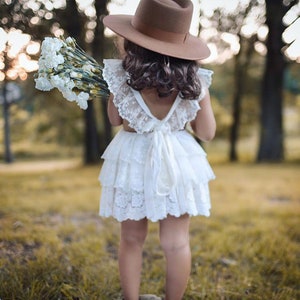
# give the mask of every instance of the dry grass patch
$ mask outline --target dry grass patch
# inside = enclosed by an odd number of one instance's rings
[[[14,171],[0,174],[0,300],[47,300],[70,299],[75,300],[120,299],[120,288],[118,279],[117,256],[119,224],[111,219],[102,220],[98,215],[100,189],[97,178],[100,167],[77,167],[71,169],[39,172]],[[299,249],[300,235],[299,218],[300,206],[299,165],[285,164],[264,165],[238,164],[232,165],[220,164],[214,166],[217,178],[211,185],[213,210],[210,218],[198,217],[191,220],[191,244],[193,256],[192,273],[185,299],[246,299],[295,300],[300,298],[299,284],[300,280]],[[164,259],[159,244],[156,224],[151,223],[144,253],[144,265],[141,292],[163,295],[164,277]]]

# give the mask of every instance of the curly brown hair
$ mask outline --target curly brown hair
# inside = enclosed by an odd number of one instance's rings
[[[175,91],[179,92],[180,97],[186,100],[197,99],[201,91],[201,85],[199,77],[197,73],[199,67],[196,61],[187,60],[166,56],[149,50],[139,46],[127,40],[124,40],[125,57],[122,64],[129,77],[127,81],[128,85],[134,89],[139,91],[148,88],[156,88],[158,93],[159,97],[167,97]]]

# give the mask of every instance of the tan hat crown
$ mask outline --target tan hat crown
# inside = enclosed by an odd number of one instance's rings
[[[203,41],[189,33],[193,11],[193,3],[189,0],[141,0],[137,8],[134,16],[122,15],[110,15],[105,17],[103,21],[106,26],[118,34],[131,41],[141,46],[156,52],[167,55],[191,60],[202,59],[208,57],[210,53],[209,49]]]
[[[171,42],[179,42],[183,43],[189,31],[193,10],[193,5],[191,1],[183,0],[172,1],[172,0],[156,0],[152,1],[141,1],[132,20],[132,26],[137,30],[154,38]]]

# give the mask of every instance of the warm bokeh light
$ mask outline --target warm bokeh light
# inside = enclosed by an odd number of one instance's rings
[[[85,15],[91,18],[94,17],[96,17],[96,11],[93,5],[94,0],[85,0],[83,1],[78,1],[79,6],[79,10],[80,10],[85,13]]]
[[[0,26],[0,81],[4,80],[6,75],[11,80],[19,78],[25,81],[28,72],[34,72],[39,68],[36,60],[31,59],[30,55],[37,55],[40,50],[40,43],[31,41],[31,36],[13,28],[9,32],[5,32]],[[219,34],[215,28],[212,28],[208,19],[201,20],[202,29],[200,33],[200,37],[205,40],[211,40],[208,45],[211,51],[211,56],[203,62],[206,63],[223,63],[239,52],[240,47],[238,38],[234,34],[228,33]],[[300,10],[300,4],[293,6],[282,20],[287,27],[282,38],[287,45],[284,52],[290,59],[300,63],[300,20],[299,16]],[[262,55],[266,54],[267,50],[264,42],[268,34],[268,27],[264,24],[258,24],[255,16],[249,16],[241,31],[242,35],[246,37],[250,37],[257,33],[259,41],[254,44],[255,50]],[[50,20],[53,16],[53,9],[61,8],[66,6],[66,0],[44,0],[43,3],[47,10],[41,9],[41,2],[34,0],[28,0],[24,5],[37,13],[30,21],[33,26],[41,22],[40,16]],[[247,5],[250,0],[234,0],[226,2],[222,0],[201,0],[201,7],[205,12],[206,16],[211,16],[216,8],[219,8],[226,13],[235,11],[239,5]],[[94,33],[96,12],[93,3],[96,0],[76,0],[79,6],[79,10],[84,13],[91,20],[87,23],[86,42],[92,42],[94,38]],[[139,0],[124,0],[118,1],[110,2],[108,6],[109,12],[115,14],[134,14]],[[191,27],[191,33],[198,36],[200,4],[198,0],[192,0],[194,7],[194,12]],[[64,35],[64,31],[58,23],[52,26],[51,33],[56,37]],[[8,58],[13,61],[9,70],[4,75],[5,63],[4,51]],[[229,46],[226,48],[218,48],[215,43],[216,38],[223,40],[222,41]],[[12,0],[4,0],[8,6]],[[106,34],[111,34],[113,33],[106,29]],[[259,0],[262,4],[264,0]]]
[[[40,49],[40,44],[36,42],[31,41],[31,36],[20,31],[21,30],[12,29],[8,32],[6,32],[0,28],[0,48],[1,52],[0,57],[0,70],[2,70],[0,73],[0,81],[3,81],[6,77],[11,80],[16,80],[18,77],[22,80],[26,80],[28,76],[27,73],[35,71],[39,68],[36,60],[31,59],[30,55],[33,55],[38,53]],[[8,70],[4,73],[5,64],[9,58],[10,62],[11,60]]]
[[[299,64],[300,62],[300,38],[298,39],[297,39],[285,50],[285,54],[292,59],[296,60]]]
[[[61,28],[60,27],[58,23],[57,23],[53,24],[53,25],[51,29],[51,33],[56,37],[59,37],[64,35],[64,30]]]
[[[31,41],[26,48],[26,52],[30,55],[34,55],[38,53],[40,50],[40,43],[36,42],[33,42]]]
[[[267,49],[264,43],[260,42],[255,42],[254,47],[256,51],[262,55],[266,55],[267,53]]]
[[[286,43],[290,43],[297,39],[297,34],[299,37],[300,27],[300,18],[299,18],[284,31],[283,35],[283,39]]]
[[[262,25],[258,28],[257,33],[259,40],[263,41],[266,40],[269,30],[267,26],[263,24],[264,25]]]

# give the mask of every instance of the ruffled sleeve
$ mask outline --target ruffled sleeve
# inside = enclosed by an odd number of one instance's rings
[[[107,82],[109,89],[110,90],[112,94],[116,95],[119,90],[120,86],[126,82],[126,73],[122,67],[122,61],[117,59],[104,59],[103,62],[104,66],[103,71],[103,77],[106,82]]]
[[[199,96],[199,100],[201,100],[205,97],[206,91],[210,86],[212,82],[212,78],[213,72],[212,70],[205,69],[200,67],[197,73],[200,79],[201,85],[202,86],[200,95]]]
[[[114,95],[113,102],[117,108],[120,115],[122,119],[126,119],[129,123],[129,126],[139,133],[148,132],[153,129],[153,119],[147,115],[139,104],[127,82],[128,75],[122,66],[122,61],[117,59],[106,59],[102,62],[104,63],[103,76],[108,85],[111,92]]]

